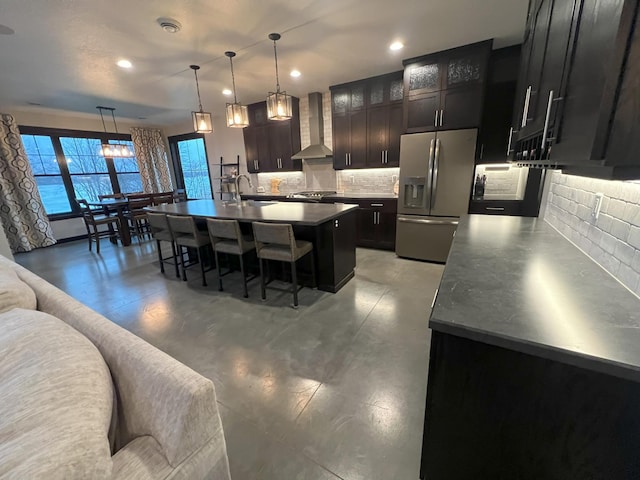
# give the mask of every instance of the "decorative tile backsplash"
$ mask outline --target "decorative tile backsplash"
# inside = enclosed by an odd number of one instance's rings
[[[390,194],[394,193],[394,185],[398,180],[399,168],[385,168],[381,169],[344,170],[336,171],[337,179],[337,191],[347,193],[379,193]]]
[[[626,286],[640,296],[640,182],[609,181],[566,175],[556,171],[552,174],[544,219],[559,231]],[[597,220],[593,215],[598,192],[603,194],[600,212]]]

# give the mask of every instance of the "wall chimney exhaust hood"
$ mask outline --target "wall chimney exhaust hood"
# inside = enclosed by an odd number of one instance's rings
[[[308,95],[309,105],[309,118],[310,140],[311,144],[296,154],[292,156],[292,159],[318,159],[331,158],[333,154],[331,150],[324,145],[324,127],[322,101],[322,94],[318,92],[313,92]]]

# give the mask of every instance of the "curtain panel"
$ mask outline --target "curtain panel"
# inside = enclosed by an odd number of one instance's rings
[[[158,129],[138,128],[133,127],[130,131],[139,168],[142,179],[144,193],[156,193],[173,191],[173,185],[169,167],[169,160],[161,130]]]
[[[12,252],[26,252],[41,247],[49,246],[56,243],[51,227],[40,196],[32,169],[25,152],[18,128],[13,116],[8,114],[0,114],[0,217]]]

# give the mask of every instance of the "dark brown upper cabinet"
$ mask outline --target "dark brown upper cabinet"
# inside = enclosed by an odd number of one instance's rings
[[[474,44],[403,61],[404,68],[404,130],[408,133],[469,128],[474,128],[480,125],[488,63],[492,45],[492,39]]]
[[[282,121],[273,121],[267,119],[266,101],[248,105],[250,125],[243,130],[248,173],[288,171],[302,171],[302,162],[291,158],[293,154],[301,150],[299,110],[299,99],[292,97],[294,116],[290,120]]]
[[[520,45],[492,50],[489,66],[489,71],[482,118],[478,139],[477,156],[477,163],[504,163],[510,160],[510,155],[507,151],[512,123],[520,61],[521,49]]]
[[[396,72],[367,79],[331,87],[332,101],[333,157],[334,169],[350,169],[399,166],[399,144],[402,131],[402,116],[403,88],[402,72]]]
[[[640,156],[636,155],[640,133],[639,111],[640,35],[638,28],[638,0],[538,0],[531,2],[518,88],[514,129],[518,130],[514,157],[520,164],[543,167],[562,167],[565,172],[603,178],[640,179]],[[535,45],[545,44],[543,55],[536,53],[543,48]]]

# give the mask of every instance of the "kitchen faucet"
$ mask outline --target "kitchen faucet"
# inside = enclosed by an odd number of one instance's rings
[[[247,180],[249,188],[252,188],[252,183],[250,177],[244,174],[240,174],[235,177],[235,196],[236,202],[239,206],[241,203],[241,197],[239,189],[239,183],[241,178],[245,178]]]

